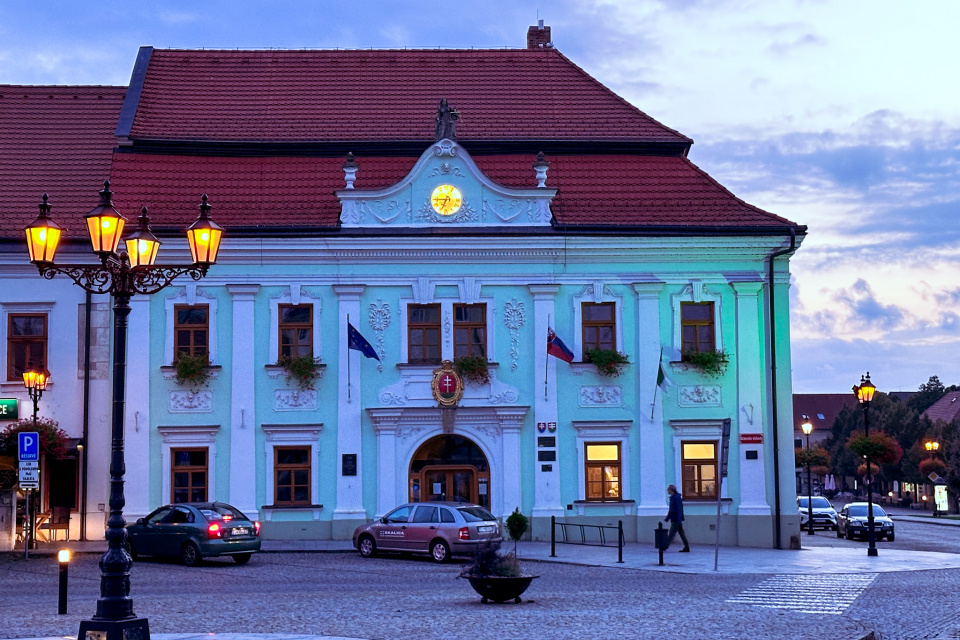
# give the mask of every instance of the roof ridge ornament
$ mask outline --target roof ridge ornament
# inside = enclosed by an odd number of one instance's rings
[[[536,178],[538,182],[537,187],[540,188],[545,188],[545,182],[548,170],[550,163],[545,160],[544,152],[540,151],[537,156],[537,160],[532,165],[532,166],[536,172]]]
[[[345,163],[341,166],[345,174],[346,189],[353,190],[357,172],[360,164],[356,162],[352,152],[348,152]]]
[[[435,140],[438,141],[445,139],[456,139],[456,125],[460,118],[460,112],[456,108],[449,105],[447,98],[442,98],[437,109],[436,122]]]

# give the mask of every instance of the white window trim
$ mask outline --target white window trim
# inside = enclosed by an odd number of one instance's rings
[[[310,471],[311,503],[316,505],[319,494],[319,435],[323,427],[321,422],[311,424],[260,424],[265,437],[264,453],[265,467],[265,499],[268,505],[273,505],[275,498],[275,447],[309,447]],[[322,507],[318,506],[314,508],[304,507],[275,507],[268,509],[259,509],[265,521],[271,521],[275,513],[289,509],[297,511],[311,510],[313,520],[319,520]]]
[[[194,283],[189,283],[177,293],[165,299],[165,315],[166,319],[165,334],[165,343],[163,361],[165,366],[173,366],[175,338],[174,340],[175,314],[174,309],[176,305],[185,305],[189,306],[208,305],[208,358],[210,366],[218,366],[217,335],[217,301],[215,297],[209,296]]]
[[[172,449],[191,448],[204,448],[208,449],[207,460],[207,496],[209,501],[217,500],[216,487],[216,437],[221,425],[175,425],[157,427],[161,437],[161,467],[164,477],[161,483],[161,504],[169,504],[172,499],[171,483],[172,465]]]
[[[615,507],[627,502],[631,503],[623,505],[625,514],[629,514],[632,503],[630,493],[630,461],[629,430],[633,423],[629,420],[613,420],[609,421],[573,421],[572,424],[576,431],[576,441],[578,472],[578,513],[583,514],[583,508],[600,507]],[[620,502],[587,502],[585,489],[586,485],[585,465],[586,461],[586,444],[595,442],[602,443],[620,443],[621,489]]]
[[[714,302],[714,320],[715,348],[718,352],[723,350],[722,327],[721,321],[722,313],[722,296],[700,280],[692,280],[689,284],[685,285],[679,292],[671,295],[672,323],[673,332],[672,339],[672,353],[670,359],[673,363],[681,361],[682,345],[681,316],[681,302]]]
[[[398,362],[408,363],[408,306],[416,305],[441,304],[441,360],[454,360],[454,343],[453,332],[454,318],[453,311],[454,305],[465,304],[486,304],[486,316],[485,320],[487,336],[486,345],[486,356],[489,361],[495,362],[496,347],[495,340],[496,309],[494,297],[481,297],[473,302],[466,302],[460,299],[434,299],[426,301],[418,301],[411,298],[403,298],[399,299],[400,313],[400,347],[401,353]]]
[[[708,420],[671,420],[670,424],[673,430],[672,442],[674,454],[674,480],[672,484],[679,488],[682,496],[682,445],[683,441],[714,442],[716,446],[718,479],[721,484],[720,499],[727,499],[728,481],[721,476],[721,441],[723,425],[723,419],[710,419]]]
[[[573,297],[574,329],[573,341],[574,345],[573,349],[576,362],[583,362],[582,303],[588,302],[597,304],[613,302],[615,306],[615,327],[617,351],[625,353],[623,321],[623,296],[612,292],[610,288],[601,282],[597,282],[591,285],[585,285],[578,295]]]
[[[5,379],[7,368],[7,346],[9,339],[9,314],[44,314],[47,319],[47,358],[49,367],[51,340],[52,333],[51,328],[51,317],[55,302],[6,302],[0,303],[4,340],[0,362],[2,377],[0,381],[0,391],[25,391],[22,379],[9,381]],[[54,386],[53,376],[47,386],[48,390]]]
[[[298,283],[293,283],[279,296],[270,298],[270,338],[271,344],[270,351],[272,363],[276,363],[280,355],[279,334],[279,305],[311,305],[313,309],[313,324],[312,328],[313,356],[322,360],[322,352],[320,322],[321,300],[311,295]]]

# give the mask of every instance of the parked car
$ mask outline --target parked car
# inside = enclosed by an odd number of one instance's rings
[[[845,505],[838,516],[837,538],[845,537],[849,539],[860,537],[867,540],[868,534],[868,502],[856,502]],[[894,523],[880,506],[873,504],[875,541],[885,538],[890,541],[895,541],[895,532]]]
[[[438,563],[446,562],[454,555],[473,553],[481,542],[501,542],[500,523],[486,508],[474,504],[453,502],[424,502],[404,504],[391,511],[379,520],[357,527],[353,535],[353,544],[364,558],[372,557],[379,551],[401,551],[415,553],[427,553]]]
[[[126,551],[135,559],[139,556],[162,556],[180,558],[185,565],[194,566],[205,557],[231,556],[236,563],[243,564],[249,561],[253,553],[259,551],[261,546],[260,523],[249,519],[235,507],[222,502],[197,502],[172,504],[161,507],[127,527]]]
[[[800,516],[801,529],[809,529],[808,519],[810,512],[810,506],[812,503],[812,511],[814,528],[837,529],[837,512],[827,498],[820,496],[813,496],[811,501],[806,496],[797,498]]]

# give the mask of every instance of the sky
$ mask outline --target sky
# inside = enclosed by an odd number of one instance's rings
[[[480,1],[368,0],[348,3],[323,0],[179,0],[149,1],[5,0],[0,4],[0,84],[82,84],[127,85],[139,46],[178,48],[455,48],[524,47],[527,27],[542,19],[551,27],[554,44],[574,62],[643,111],[695,140],[689,158],[745,201],[810,227],[807,237],[791,262],[791,335],[794,391],[798,393],[845,393],[868,371],[880,391],[913,391],[935,374],[946,384],[960,384],[960,104],[960,37],[960,3],[955,0],[634,0],[486,0]]]

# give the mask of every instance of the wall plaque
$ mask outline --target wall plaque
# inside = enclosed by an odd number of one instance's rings
[[[556,460],[556,451],[550,450],[546,450],[542,451],[538,451],[538,461],[543,462],[552,462]]]
[[[538,447],[556,447],[556,437],[538,437],[537,439]]]
[[[357,476],[357,454],[342,454],[342,476]]]

